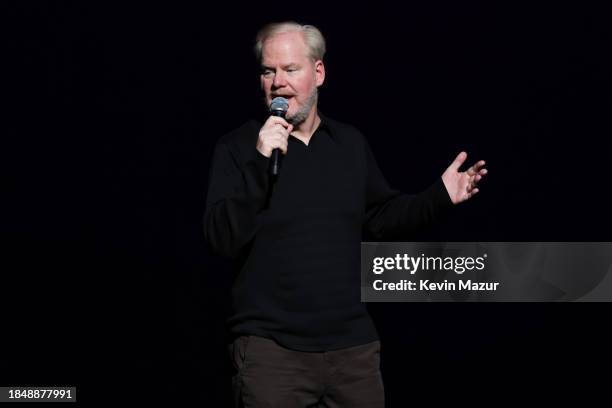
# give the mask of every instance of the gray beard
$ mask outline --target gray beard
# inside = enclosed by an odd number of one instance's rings
[[[286,117],[287,122],[293,125],[294,127],[299,125],[305,121],[309,114],[312,108],[316,104],[318,93],[318,88],[315,87],[312,93],[308,97],[306,101],[302,107],[294,114]]]

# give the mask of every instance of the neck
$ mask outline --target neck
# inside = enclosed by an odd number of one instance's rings
[[[315,131],[319,125],[321,121],[317,111],[316,104],[311,110],[308,116],[302,123],[295,127],[291,134],[295,137],[299,139],[308,145],[310,139]]]

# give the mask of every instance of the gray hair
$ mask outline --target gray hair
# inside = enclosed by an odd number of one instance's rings
[[[269,38],[281,33],[296,31],[301,32],[308,48],[308,57],[315,61],[323,59],[326,49],[325,39],[319,29],[311,25],[304,25],[291,21],[286,22],[271,23],[260,29],[256,36],[255,53],[258,61],[261,61],[263,48],[263,43]]]

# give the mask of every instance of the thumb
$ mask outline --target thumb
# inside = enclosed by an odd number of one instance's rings
[[[288,133],[290,134],[292,131],[294,127],[292,124],[289,124],[288,128],[287,129]]]
[[[449,167],[449,168],[458,172],[460,167],[464,163],[467,158],[467,153],[463,151],[458,154],[458,155],[454,160]]]

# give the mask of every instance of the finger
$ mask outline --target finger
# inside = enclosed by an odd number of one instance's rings
[[[287,144],[288,142],[288,135],[285,133],[280,133],[276,135],[277,144],[280,145]]]
[[[473,188],[474,188],[474,184],[473,184],[472,180],[469,180],[466,187],[466,192],[469,193],[470,193]]]
[[[275,148],[276,148],[280,149],[283,154],[286,154],[288,147],[288,143],[286,139],[281,137],[277,139],[276,139],[274,143]]]
[[[482,160],[476,163],[467,170],[467,173],[472,176],[479,172],[481,167],[484,166],[485,162],[486,161]]]
[[[467,173],[471,176],[475,175],[476,174],[480,171],[480,168],[484,165],[484,161],[480,161],[470,167],[467,171]]]
[[[274,129],[281,133],[286,132],[287,128],[284,124],[280,123],[272,123],[271,126],[273,126],[273,130]]]
[[[477,175],[470,180],[466,189],[468,192],[468,193],[472,191],[472,190],[476,188],[478,181],[480,181],[481,177],[480,175]]]
[[[487,174],[488,172],[488,170],[486,169],[481,169],[479,172],[479,174],[483,176]]]
[[[476,188],[472,190],[471,191],[468,195],[468,199],[472,197],[480,191],[478,190],[480,189]]]
[[[270,126],[277,124],[282,126],[285,129],[291,126],[284,118],[277,116],[270,116],[267,121],[265,125]]]
[[[288,139],[289,135],[289,134],[288,130],[283,127],[279,125],[275,125],[274,133],[280,140],[284,140]]]
[[[458,171],[461,166],[465,161],[467,157],[467,153],[462,151],[458,155],[448,168],[450,168],[456,171]]]

